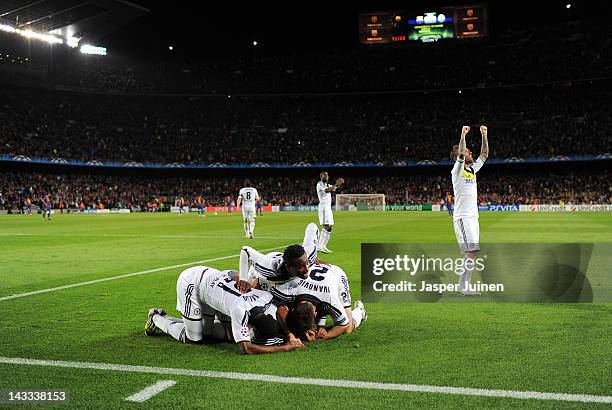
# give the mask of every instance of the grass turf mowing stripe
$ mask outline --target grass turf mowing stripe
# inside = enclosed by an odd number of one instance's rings
[[[523,391],[486,389],[476,388],[407,384],[366,382],[362,381],[289,377],[261,374],[212,371],[188,369],[155,367],[88,362],[81,362],[2,357],[0,355],[0,363],[20,365],[48,366],[53,367],[81,369],[86,369],[181,376],[202,377],[267,382],[302,385],[313,385],[327,387],[336,387],[358,389],[368,389],[425,393],[509,398],[592,403],[612,403],[612,396],[599,396],[595,395]]]
[[[177,381],[171,380],[163,380],[149,386],[138,392],[130,396],[125,399],[126,401],[139,402],[143,402],[147,400],[165,390],[175,385]]]
[[[0,233],[0,237],[9,237],[13,236],[17,237],[30,236],[49,236],[72,237],[107,237],[111,238],[115,237],[120,238],[178,238],[197,238],[220,239],[245,239],[244,235],[238,236],[208,235],[148,235],[126,234],[91,234],[69,233]],[[300,237],[280,236],[256,236],[257,239],[281,239],[285,240],[294,239],[301,239]]]
[[[241,255],[239,254],[220,257],[170,266],[141,271],[104,278],[94,280],[71,284],[28,292],[16,294],[0,297],[0,302],[34,295],[83,286],[135,276],[167,270],[210,262],[238,257]],[[260,252],[264,252],[286,247],[289,245],[284,245],[265,249]]]

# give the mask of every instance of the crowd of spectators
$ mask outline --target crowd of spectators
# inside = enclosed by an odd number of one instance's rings
[[[569,86],[538,87],[423,93],[397,95],[258,98],[204,98],[98,95],[6,87],[0,90],[0,154],[87,160],[102,160],[174,163],[213,163],[380,162],[414,161],[447,159],[451,146],[457,142],[461,125],[489,125],[491,158],[530,157],[550,157],[560,155],[596,155],[609,153],[612,143],[610,104],[612,92],[609,82]],[[476,129],[469,137],[468,144],[478,150],[480,139]]]
[[[0,209],[22,210],[29,199],[35,205],[48,193],[58,209],[63,201],[65,209],[127,208],[147,210],[154,204],[156,208],[166,209],[175,204],[179,196],[185,198],[187,204],[194,204],[197,197],[201,195],[208,206],[224,206],[235,200],[238,192],[245,181],[241,178],[224,177],[206,178],[189,178],[104,175],[16,173],[9,172],[0,174]],[[479,176],[479,201],[483,204],[612,204],[612,174],[608,171],[593,173],[582,171],[571,171],[558,174],[513,174],[493,172],[482,172]],[[377,177],[370,176],[346,178],[346,183],[339,192],[355,194],[385,194],[387,205],[438,204],[452,191],[449,174]],[[281,205],[317,205],[316,178],[292,177],[259,177],[251,179],[266,204]]]

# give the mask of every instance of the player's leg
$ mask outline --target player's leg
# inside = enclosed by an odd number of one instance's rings
[[[479,249],[479,229],[478,218],[463,218],[455,221],[454,222],[455,231],[460,248],[464,257],[464,271],[459,277],[458,283],[460,288],[460,292],[468,296],[475,296],[481,293],[473,291],[470,288],[472,273],[474,266],[474,262],[477,257]]]
[[[317,258],[317,254],[319,243],[319,229],[315,223],[309,223],[306,228],[302,245],[305,250],[308,257],[308,262],[310,266],[315,263]]]
[[[326,253],[332,253],[327,246],[330,239],[332,230],[334,223],[333,215],[330,207],[324,209],[324,224],[323,228],[321,232],[320,248]]]
[[[253,238],[254,234],[255,222],[255,216],[256,218],[255,212],[255,208],[249,208],[248,210],[249,224],[249,230],[250,238]]]
[[[352,301],[349,282],[346,274],[342,269],[335,265],[334,269],[338,274],[339,284],[338,282],[339,297],[342,302],[349,321],[353,321],[353,327],[349,333],[351,333],[358,328],[363,321],[367,319],[367,314],[364,305],[360,300],[355,302],[354,308],[352,308]]]
[[[322,228],[320,232],[319,244],[319,248],[323,253],[327,253],[331,252],[327,247],[327,243],[329,242],[331,234],[333,223],[333,217],[330,207],[319,207],[319,218]]]

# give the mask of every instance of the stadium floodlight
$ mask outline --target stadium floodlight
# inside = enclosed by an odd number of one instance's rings
[[[8,32],[13,33],[17,32],[16,31],[16,29],[10,25],[0,24],[0,31]]]
[[[99,47],[90,45],[84,45],[80,47],[80,52],[83,54],[90,54],[95,55],[106,56],[107,54],[107,49],[103,47]]]
[[[46,34],[35,32],[29,29],[27,30],[23,30],[4,24],[0,24],[0,31],[18,34],[29,39],[35,39],[48,42],[50,44],[63,44],[63,40],[57,37],[50,34]]]
[[[257,41],[253,41],[252,45],[253,43],[253,46],[257,46],[258,44],[258,42]]]
[[[567,3],[566,5],[566,9],[570,9],[572,5],[570,4],[572,3]]]
[[[80,40],[80,38],[71,36],[67,37],[66,38],[66,43],[69,47],[74,48],[78,47],[78,44]]]
[[[169,51],[173,51],[174,47],[171,45],[169,46],[168,47]]]
[[[31,30],[24,30],[16,29],[16,32],[22,35],[27,38],[32,38],[47,42],[50,44],[63,44],[63,40],[59,38],[52,35],[39,33],[35,32]]]

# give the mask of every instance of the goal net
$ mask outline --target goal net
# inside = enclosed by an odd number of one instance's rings
[[[360,210],[370,210],[385,211],[385,194],[336,194],[336,210],[349,210],[353,211]]]

